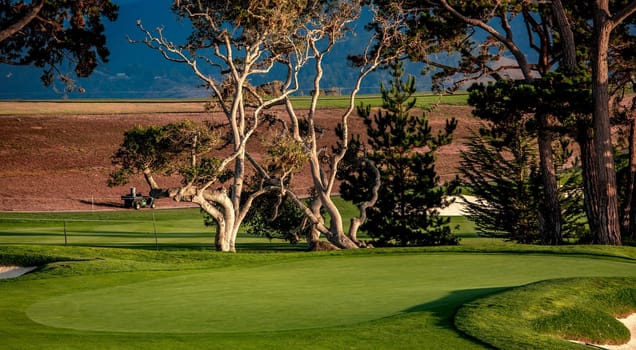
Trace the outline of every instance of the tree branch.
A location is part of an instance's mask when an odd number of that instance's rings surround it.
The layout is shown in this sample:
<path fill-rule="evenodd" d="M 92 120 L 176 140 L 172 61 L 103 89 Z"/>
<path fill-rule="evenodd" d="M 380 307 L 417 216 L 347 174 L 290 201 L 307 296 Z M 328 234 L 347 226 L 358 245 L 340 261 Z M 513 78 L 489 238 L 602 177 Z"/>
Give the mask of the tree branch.
<path fill-rule="evenodd" d="M 40 0 L 40 2 L 34 6 L 28 13 L 17 22 L 13 24 L 7 28 L 0 31 L 0 43 L 10 37 L 14 35 L 25 27 L 30 23 L 36 18 L 43 7 L 46 0 Z"/>
<path fill-rule="evenodd" d="M 623 21 L 636 12 L 636 1 L 632 1 L 627 5 L 619 11 L 613 15 L 611 19 L 612 27 L 612 28 L 623 22 Z"/>
<path fill-rule="evenodd" d="M 485 31 L 504 45 L 512 53 L 519 64 L 519 67 L 523 73 L 524 78 L 528 80 L 532 78 L 526 57 L 516 44 L 501 34 L 491 26 L 481 20 L 468 17 L 464 15 L 448 4 L 447 0 L 440 0 L 441 5 L 454 16 L 464 22 L 464 23 L 478 27 Z"/>

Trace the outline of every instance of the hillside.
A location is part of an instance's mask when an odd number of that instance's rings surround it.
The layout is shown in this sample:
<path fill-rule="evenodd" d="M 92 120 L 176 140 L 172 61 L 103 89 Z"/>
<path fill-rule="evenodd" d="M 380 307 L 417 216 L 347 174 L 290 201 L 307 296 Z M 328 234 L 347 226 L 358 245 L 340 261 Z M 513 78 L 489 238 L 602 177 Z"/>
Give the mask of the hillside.
<path fill-rule="evenodd" d="M 120 196 L 128 191 L 128 186 L 108 188 L 105 183 L 112 168 L 110 157 L 120 144 L 124 130 L 139 125 L 162 124 L 183 119 L 202 120 L 219 119 L 223 116 L 205 113 L 200 102 L 177 103 L 34 103 L 0 102 L 0 110 L 16 111 L 0 117 L 0 211 L 78 210 L 96 210 L 118 208 L 121 204 Z M 432 128 L 442 127 L 446 118 L 455 117 L 460 120 L 455 142 L 439 151 L 438 172 L 444 179 L 455 175 L 461 146 L 461 140 L 477 122 L 470 117 L 469 106 L 442 106 L 430 115 Z M 330 143 L 334 140 L 333 129 L 342 111 L 338 109 L 323 109 L 318 116 L 319 124 L 328 129 L 322 142 Z M 297 177 L 297 187 L 303 192 L 311 186 L 306 175 Z M 148 189 L 140 179 L 132 184 L 145 194 Z M 159 207 L 168 207 L 177 204 L 167 199 L 163 199 L 158 202 Z M 356 118 L 352 130 L 362 131 L 362 123 Z M 259 146 L 256 141 L 250 147 L 253 153 L 258 153 Z M 164 184 L 177 185 L 174 179 L 162 179 Z M 24 112 L 24 104 L 28 104 L 28 112 Z"/>

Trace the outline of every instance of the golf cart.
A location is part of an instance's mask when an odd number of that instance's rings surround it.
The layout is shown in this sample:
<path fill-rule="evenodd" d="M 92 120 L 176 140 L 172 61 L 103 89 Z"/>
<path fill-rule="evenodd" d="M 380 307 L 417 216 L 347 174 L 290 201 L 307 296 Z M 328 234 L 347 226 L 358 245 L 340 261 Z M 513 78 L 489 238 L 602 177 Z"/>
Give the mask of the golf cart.
<path fill-rule="evenodd" d="M 145 207 L 149 207 L 154 209 L 156 207 L 155 200 L 152 196 L 143 196 L 141 192 L 137 193 L 135 187 L 131 187 L 129 194 L 121 196 L 121 198 L 124 202 L 124 208 L 132 208 L 139 209 Z"/>

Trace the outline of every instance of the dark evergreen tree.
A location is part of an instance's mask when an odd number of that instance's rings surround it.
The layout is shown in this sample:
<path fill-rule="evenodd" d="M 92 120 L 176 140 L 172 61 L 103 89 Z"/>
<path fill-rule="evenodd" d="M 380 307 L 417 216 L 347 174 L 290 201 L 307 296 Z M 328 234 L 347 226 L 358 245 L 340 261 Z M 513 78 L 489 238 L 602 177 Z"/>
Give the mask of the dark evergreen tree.
<path fill-rule="evenodd" d="M 458 244 L 458 239 L 450 233 L 449 219 L 440 216 L 434 208 L 444 207 L 447 203 L 444 197 L 455 189 L 455 183 L 440 185 L 438 176 L 435 170 L 435 151 L 441 146 L 449 143 L 457 122 L 453 119 L 447 121 L 445 129 L 435 135 L 430 127 L 426 115 L 416 116 L 410 114 L 416 105 L 415 92 L 415 79 L 412 75 L 403 81 L 404 70 L 401 63 L 393 63 L 390 67 L 390 73 L 393 79 L 390 88 L 381 85 L 383 104 L 382 109 L 373 114 L 370 106 L 358 107 L 358 113 L 364 120 L 366 126 L 368 148 L 355 137 L 350 144 L 349 152 L 363 152 L 377 166 L 381 176 L 381 184 L 378 201 L 368 212 L 368 220 L 362 227 L 378 245 L 433 245 Z M 344 198 L 359 203 L 366 199 L 370 194 L 369 187 L 372 182 L 371 162 L 349 165 L 342 178 L 341 192 Z"/>
<path fill-rule="evenodd" d="M 469 103 L 475 107 L 473 113 L 484 121 L 484 126 L 470 139 L 466 150 L 462 153 L 461 172 L 466 188 L 479 199 L 475 202 L 467 204 L 470 218 L 475 222 L 479 231 L 484 235 L 509 239 L 522 243 L 533 243 L 556 244 L 546 240 L 542 233 L 545 222 L 542 194 L 541 169 L 539 165 L 536 139 L 537 127 L 534 113 L 543 113 L 544 109 L 551 108 L 553 114 L 560 115 L 562 104 L 552 92 L 555 88 L 545 89 L 544 85 L 554 76 L 529 83 L 510 81 L 499 81 L 488 86 L 476 85 L 470 89 Z M 580 173 L 577 164 L 569 165 L 567 170 L 563 167 L 571 159 L 572 153 L 569 148 L 569 142 L 565 137 L 553 145 L 555 166 L 559 183 L 558 195 L 560 212 L 556 213 L 562 223 L 563 238 L 577 237 L 581 238 L 586 235 Z"/>
<path fill-rule="evenodd" d="M 469 139 L 466 151 L 462 152 L 461 173 L 469 192 L 476 197 L 477 201 L 466 201 L 468 218 L 475 223 L 478 231 L 485 236 L 505 238 L 523 243 L 534 243 L 540 240 L 539 223 L 537 215 L 539 207 L 536 184 L 537 177 L 536 170 L 536 150 L 531 144 L 532 139 L 520 128 L 509 128 L 505 134 L 485 127 Z"/>
<path fill-rule="evenodd" d="M 447 0 L 406 1 L 397 6 L 391 0 L 373 0 L 382 12 L 407 12 L 404 18 L 409 28 L 407 37 L 410 59 L 423 61 L 435 72 L 433 76 L 434 86 L 441 88 L 456 88 L 478 76 L 489 75 L 496 79 L 516 79 L 531 83 L 537 78 L 559 71 L 573 79 L 579 79 L 582 71 L 591 76 L 588 82 L 590 98 L 583 100 L 564 99 L 565 104 L 587 102 L 591 105 L 583 114 L 577 113 L 577 141 L 581 148 L 586 211 L 594 243 L 620 245 L 619 225 L 621 220 L 624 233 L 636 232 L 636 210 L 632 211 L 636 198 L 636 157 L 630 157 L 633 171 L 627 175 L 627 190 L 632 191 L 621 204 L 622 219 L 619 214 L 614 166 L 611 152 L 613 131 L 610 127 L 609 97 L 634 80 L 634 28 L 636 8 L 634 1 L 584 1 L 564 0 L 542 1 L 497 1 Z M 537 134 L 544 195 L 541 216 L 546 218 L 542 240 L 549 244 L 559 244 L 564 238 L 561 229 L 565 224 L 559 221 L 558 183 L 550 146 L 561 136 L 552 131 L 560 123 L 550 110 L 534 115 L 539 129 Z M 562 91 L 553 90 L 555 96 L 561 95 Z M 531 96 L 521 96 L 524 100 L 531 101 Z M 474 35 L 478 31 L 489 35 Z"/>

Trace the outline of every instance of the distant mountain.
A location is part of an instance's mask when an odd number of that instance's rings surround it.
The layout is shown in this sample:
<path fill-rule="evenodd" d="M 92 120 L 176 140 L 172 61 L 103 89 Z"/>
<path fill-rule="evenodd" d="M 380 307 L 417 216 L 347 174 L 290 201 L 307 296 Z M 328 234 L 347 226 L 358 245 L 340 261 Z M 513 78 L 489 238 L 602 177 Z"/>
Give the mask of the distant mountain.
<path fill-rule="evenodd" d="M 106 22 L 107 45 L 110 51 L 109 62 L 99 65 L 90 77 L 78 80 L 78 84 L 87 90 L 84 94 L 73 93 L 67 97 L 76 98 L 134 98 L 157 97 L 185 97 L 203 93 L 196 90 L 196 79 L 178 64 L 165 61 L 159 54 L 140 44 L 130 44 L 126 37 L 139 38 L 143 37 L 136 26 L 137 19 L 142 19 L 147 28 L 152 29 L 165 24 L 167 35 L 185 37 L 184 23 L 177 23 L 176 18 L 169 8 L 169 3 L 150 0 L 127 1 L 115 1 L 120 3 L 120 13 L 117 22 Z M 20 67 L 0 65 L 0 98 L 24 98 L 28 99 L 51 98 L 61 98 L 65 96 L 64 91 L 57 91 L 56 87 L 44 88 L 39 80 L 40 70 L 32 67 Z"/>
<path fill-rule="evenodd" d="M 0 65 L 0 99 L 46 99 L 69 98 L 165 98 L 206 97 L 210 93 L 200 87 L 200 82 L 185 65 L 167 61 L 158 53 L 141 44 L 131 44 L 126 37 L 141 39 L 143 35 L 135 25 L 140 18 L 149 31 L 163 25 L 165 36 L 176 42 L 185 38 L 189 32 L 189 24 L 178 20 L 170 10 L 168 2 L 151 0 L 121 0 L 119 19 L 113 23 L 106 23 L 108 46 L 111 53 L 108 62 L 99 66 L 89 78 L 79 80 L 78 84 L 84 88 L 86 92 L 82 94 L 76 93 L 67 94 L 56 87 L 48 88 L 43 87 L 39 79 L 41 71 L 32 67 L 20 67 Z M 364 32 L 363 26 L 370 17 L 366 17 L 355 23 L 356 35 L 351 35 L 338 45 L 325 64 L 325 73 L 322 85 L 325 88 L 339 88 L 344 94 L 351 90 L 356 74 L 355 69 L 349 66 L 346 58 L 349 54 L 362 52 L 369 34 Z M 379 82 L 386 78 L 386 72 L 377 72 L 368 77 L 363 84 L 362 93 L 371 93 L 379 91 Z M 254 85 L 266 81 L 283 79 L 281 73 L 275 71 L 268 76 L 254 79 Z M 302 87 L 308 95 L 311 89 L 311 68 L 301 74 L 305 85 Z M 418 77 L 419 90 L 430 90 L 430 80 Z M 412 74 L 419 75 L 423 65 L 411 64 L 407 69 Z"/>

